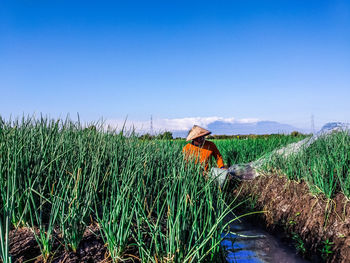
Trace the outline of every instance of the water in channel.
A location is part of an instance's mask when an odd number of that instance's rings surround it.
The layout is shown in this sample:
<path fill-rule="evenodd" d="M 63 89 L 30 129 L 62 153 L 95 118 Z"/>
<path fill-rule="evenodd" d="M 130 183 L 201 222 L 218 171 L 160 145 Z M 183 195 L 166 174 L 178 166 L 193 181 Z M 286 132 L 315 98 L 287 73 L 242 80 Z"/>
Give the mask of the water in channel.
<path fill-rule="evenodd" d="M 235 262 L 240 263 L 260 263 L 264 262 L 273 263 L 298 263 L 311 262 L 302 258 L 296 254 L 296 250 L 294 248 L 282 243 L 278 238 L 270 234 L 263 229 L 250 223 L 243 219 L 242 218 L 240 223 L 236 219 L 230 226 L 230 233 L 228 234 L 223 233 L 222 235 L 226 236 L 221 245 L 227 249 L 228 253 L 227 258 L 227 262 L 231 263 Z M 232 234 L 233 232 L 237 234 Z"/>

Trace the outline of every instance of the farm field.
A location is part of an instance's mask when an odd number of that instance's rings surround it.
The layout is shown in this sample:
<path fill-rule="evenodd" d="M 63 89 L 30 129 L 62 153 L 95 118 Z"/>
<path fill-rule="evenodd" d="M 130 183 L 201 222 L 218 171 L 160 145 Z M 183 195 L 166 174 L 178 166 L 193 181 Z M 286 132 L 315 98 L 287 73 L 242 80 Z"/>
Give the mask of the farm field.
<path fill-rule="evenodd" d="M 184 162 L 181 150 L 186 142 L 182 140 L 142 140 L 135 135 L 103 131 L 101 124 L 84 128 L 81 124 L 68 120 L 60 121 L 45 119 L 23 119 L 15 122 L 0 122 L 0 254 L 3 262 L 96 262 L 100 261 L 127 262 L 225 262 L 225 252 L 220 243 L 227 224 L 225 217 L 243 201 L 252 209 L 236 215 L 265 210 L 268 202 L 259 200 L 259 194 L 268 189 L 267 180 L 272 185 L 277 182 L 279 194 L 295 183 L 294 193 L 299 186 L 304 187 L 302 194 L 313 195 L 329 204 L 336 200 L 347 200 L 350 191 L 349 164 L 350 137 L 345 133 L 337 133 L 319 140 L 298 154 L 286 157 L 272 156 L 263 168 L 264 175 L 249 182 L 221 189 L 211 177 L 204 176 L 201 167 Z M 247 163 L 260 158 L 274 150 L 305 138 L 306 136 L 273 135 L 269 136 L 250 136 L 214 141 L 223 155 L 226 164 Z M 310 252 L 318 252 L 327 260 L 342 258 L 345 254 L 336 254 L 334 240 L 329 237 L 310 240 L 318 246 L 307 245 L 307 238 L 297 233 L 298 219 L 293 217 L 294 222 L 286 231 L 293 232 L 300 241 Z M 324 227 L 333 222 L 333 205 L 328 205 L 325 209 Z M 344 218 L 348 210 L 346 202 L 341 208 L 340 217 Z M 341 232 L 339 238 L 344 243 L 347 232 Z M 243 188 L 238 199 L 234 193 Z M 270 213 L 279 214 L 271 208 Z M 276 218 L 276 224 L 282 224 Z"/>
<path fill-rule="evenodd" d="M 63 122 L 45 119 L 35 121 L 29 119 L 10 124 L 1 122 L 0 131 L 1 240 L 1 256 L 4 262 L 29 261 L 77 262 L 81 261 L 92 262 L 101 261 L 106 258 L 111 261 L 174 262 L 193 262 L 197 261 L 222 262 L 224 258 L 224 253 L 219 245 L 224 227 L 223 219 L 230 209 L 223 199 L 223 194 L 212 180 L 206 180 L 199 167 L 184 163 L 181 150 L 182 145 L 173 141 L 157 141 L 139 140 L 134 134 L 127 137 L 120 133 L 99 132 L 100 127 L 83 129 L 80 124 L 67 120 Z M 26 239 L 31 232 L 36 242 Z"/>

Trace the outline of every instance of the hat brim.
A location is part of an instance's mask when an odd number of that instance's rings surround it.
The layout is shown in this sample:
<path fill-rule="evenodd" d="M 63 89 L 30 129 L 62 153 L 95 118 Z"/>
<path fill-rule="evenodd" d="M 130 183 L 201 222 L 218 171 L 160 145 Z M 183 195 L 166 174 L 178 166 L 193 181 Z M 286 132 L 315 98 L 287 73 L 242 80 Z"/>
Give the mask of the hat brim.
<path fill-rule="evenodd" d="M 211 134 L 211 132 L 207 132 L 199 134 L 198 134 L 194 136 L 189 136 L 186 138 L 186 142 L 187 141 L 193 140 L 200 137 L 206 136 Z"/>

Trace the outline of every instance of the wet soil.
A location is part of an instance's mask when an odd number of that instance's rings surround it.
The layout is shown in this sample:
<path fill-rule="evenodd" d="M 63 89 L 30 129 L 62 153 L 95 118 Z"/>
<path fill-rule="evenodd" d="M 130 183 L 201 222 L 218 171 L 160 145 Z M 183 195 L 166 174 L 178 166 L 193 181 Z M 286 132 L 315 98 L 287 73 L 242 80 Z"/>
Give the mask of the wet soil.
<path fill-rule="evenodd" d="M 299 252 L 314 262 L 324 261 L 327 262 L 350 262 L 350 202 L 344 195 L 340 193 L 332 200 L 328 200 L 322 195 L 315 196 L 311 194 L 306 182 L 297 182 L 288 180 L 285 176 L 271 175 L 262 175 L 250 181 L 241 182 L 239 187 L 235 187 L 234 194 L 240 193 L 239 195 L 241 200 L 248 199 L 243 211 L 255 211 L 259 210 L 264 212 L 250 217 L 250 220 L 256 224 L 261 224 L 265 226 L 276 235 L 293 240 Z"/>
<path fill-rule="evenodd" d="M 54 254 L 49 258 L 48 262 L 59 262 L 72 263 L 83 262 L 90 263 L 97 262 L 111 262 L 108 256 L 108 253 L 103 241 L 99 234 L 98 228 L 96 225 L 92 225 L 87 228 L 76 252 L 69 251 L 65 250 L 58 233 L 55 236 L 55 241 L 53 247 Z M 10 232 L 9 241 L 10 239 L 10 253 L 12 257 L 12 262 L 16 262 L 20 263 L 25 262 L 32 262 L 39 263 L 44 262 L 38 245 L 32 230 L 28 228 L 19 228 Z"/>

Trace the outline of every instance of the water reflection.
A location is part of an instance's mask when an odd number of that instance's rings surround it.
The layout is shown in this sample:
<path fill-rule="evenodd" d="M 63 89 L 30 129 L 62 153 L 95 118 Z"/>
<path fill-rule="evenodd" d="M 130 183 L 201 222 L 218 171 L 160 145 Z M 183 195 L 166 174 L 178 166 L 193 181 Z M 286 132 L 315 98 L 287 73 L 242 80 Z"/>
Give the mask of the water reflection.
<path fill-rule="evenodd" d="M 225 237 L 221 244 L 228 251 L 227 258 L 227 262 L 231 263 L 235 262 L 242 263 L 248 262 L 253 263 L 269 262 L 270 263 L 300 263 L 309 262 L 297 255 L 295 250 L 292 246 L 288 246 L 261 228 L 244 221 L 239 222 L 237 220 L 230 225 L 230 233 L 223 233 L 222 236 Z"/>

